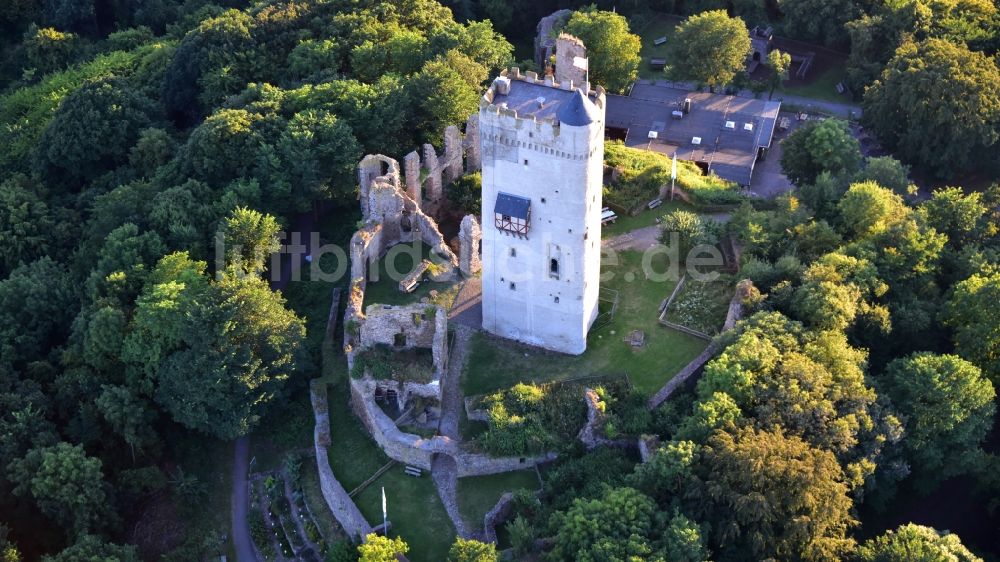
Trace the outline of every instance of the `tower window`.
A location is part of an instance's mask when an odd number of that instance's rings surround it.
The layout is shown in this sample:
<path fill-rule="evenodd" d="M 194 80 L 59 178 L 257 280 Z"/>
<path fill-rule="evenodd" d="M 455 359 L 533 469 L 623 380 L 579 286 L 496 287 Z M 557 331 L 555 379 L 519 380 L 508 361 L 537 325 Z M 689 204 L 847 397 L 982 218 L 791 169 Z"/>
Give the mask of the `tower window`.
<path fill-rule="evenodd" d="M 514 282 L 510 282 L 509 287 L 511 291 L 516 290 L 516 285 Z"/>
<path fill-rule="evenodd" d="M 558 279 L 559 275 L 559 263 L 557 259 L 553 258 L 550 261 L 550 276 L 554 277 Z"/>
<path fill-rule="evenodd" d="M 511 257 L 516 257 L 516 248 L 511 247 L 509 251 L 510 258 Z"/>
<path fill-rule="evenodd" d="M 542 197 L 540 200 L 541 200 L 541 203 L 546 203 L 546 198 Z"/>
<path fill-rule="evenodd" d="M 558 296 L 555 296 L 554 299 L 554 303 L 557 304 L 561 301 L 560 300 Z"/>
<path fill-rule="evenodd" d="M 529 160 L 525 159 L 523 161 L 524 166 L 528 166 L 528 161 Z"/>

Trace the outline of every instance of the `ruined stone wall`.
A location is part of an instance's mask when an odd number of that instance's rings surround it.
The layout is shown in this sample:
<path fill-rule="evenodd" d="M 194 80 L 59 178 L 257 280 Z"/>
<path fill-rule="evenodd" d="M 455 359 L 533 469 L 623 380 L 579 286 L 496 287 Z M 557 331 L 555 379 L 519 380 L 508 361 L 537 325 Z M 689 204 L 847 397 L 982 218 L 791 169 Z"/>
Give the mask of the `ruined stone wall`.
<path fill-rule="evenodd" d="M 586 70 L 575 65 L 575 59 L 587 60 L 586 48 L 581 40 L 565 33 L 561 33 L 556 40 L 556 58 L 555 81 L 561 84 L 567 82 L 574 84 L 583 84 L 587 82 L 588 74 Z"/>
<path fill-rule="evenodd" d="M 363 540 L 373 530 L 347 492 L 335 477 L 329 462 L 328 449 L 331 445 L 330 426 L 326 385 L 317 379 L 310 386 L 311 399 L 315 416 L 314 445 L 321 490 L 328 507 L 348 536 L 356 542 Z"/>
<path fill-rule="evenodd" d="M 487 454 L 464 452 L 455 457 L 458 468 L 458 477 L 481 476 L 532 468 L 538 465 L 553 462 L 559 456 L 553 452 L 545 453 L 540 455 L 520 457 L 493 457 Z"/>
<path fill-rule="evenodd" d="M 444 153 L 438 154 L 432 144 L 424 144 L 419 150 L 415 150 L 404 157 L 404 182 L 407 195 L 426 213 L 435 217 L 446 204 L 445 199 L 445 188 L 465 174 L 481 170 L 481 151 L 479 139 L 478 113 L 470 116 L 466 124 L 466 134 L 463 136 L 458 127 L 453 125 L 446 128 L 444 134 Z"/>
<path fill-rule="evenodd" d="M 551 55 L 555 53 L 556 43 L 556 39 L 554 36 L 554 30 L 565 25 L 572 13 L 570 9 L 561 9 L 541 19 L 536 28 L 536 35 L 534 43 L 535 51 L 535 61 L 539 68 L 544 69 Z"/>
<path fill-rule="evenodd" d="M 447 345 L 447 312 L 441 307 L 419 303 L 405 306 L 396 306 L 373 304 L 366 308 L 364 317 L 359 324 L 358 344 L 359 350 L 380 344 L 403 348 L 431 348 L 435 372 L 435 378 L 439 380 L 447 369 L 448 352 Z"/>
<path fill-rule="evenodd" d="M 497 457 L 461 450 L 456 442 L 445 436 L 426 438 L 401 431 L 374 401 L 375 380 L 351 379 L 352 407 L 372 437 L 389 457 L 399 462 L 430 471 L 434 456 L 441 453 L 450 456 L 456 461 L 459 477 L 488 475 L 533 467 L 538 464 L 554 461 L 557 457 L 556 453 L 519 457 Z"/>
<path fill-rule="evenodd" d="M 396 306 L 373 304 L 365 309 L 365 321 L 360 330 L 360 344 L 365 348 L 380 344 L 406 348 L 432 348 L 435 337 L 436 325 L 434 318 L 436 307 L 423 304 L 404 306 Z M 405 338 L 405 344 L 398 346 L 397 334 L 402 334 Z"/>
<path fill-rule="evenodd" d="M 399 167 L 397 161 L 385 155 L 366 155 L 358 165 L 359 197 L 362 202 L 362 210 L 365 221 L 369 218 L 367 205 L 369 190 L 377 178 L 399 187 Z"/>
<path fill-rule="evenodd" d="M 484 532 L 485 542 L 494 543 L 498 541 L 496 530 L 497 525 L 505 522 L 510 519 L 513 512 L 513 494 L 510 492 L 505 492 L 500 498 L 493 508 L 484 516 Z"/>
<path fill-rule="evenodd" d="M 351 379 L 351 396 L 353 409 L 379 447 L 391 458 L 404 464 L 426 470 L 430 470 L 433 455 L 438 452 L 455 450 L 453 446 L 449 448 L 447 443 L 434 443 L 436 438 L 426 439 L 416 435 L 402 432 L 374 401 L 374 381 L 358 379 Z"/>
<path fill-rule="evenodd" d="M 453 278 L 458 266 L 458 257 L 447 245 L 434 219 L 424 213 L 400 186 L 398 174 L 399 167 L 395 160 L 381 155 L 368 155 L 359 164 L 359 179 L 369 181 L 362 187 L 360 201 L 366 224 L 352 236 L 350 245 L 351 281 L 347 310 L 345 314 L 344 348 L 348 358 L 349 367 L 353 367 L 354 354 L 362 343 L 359 337 L 365 320 L 364 297 L 369 268 L 377 263 L 393 245 L 419 240 L 428 245 L 436 257 L 432 277 L 436 281 L 446 281 Z M 376 175 L 384 169 L 390 170 L 390 174 Z"/>
<path fill-rule="evenodd" d="M 470 278 L 481 270 L 481 260 L 480 249 L 482 233 L 481 228 L 475 216 L 471 215 L 467 215 L 463 219 L 460 226 L 459 237 L 459 268 L 462 274 Z"/>
<path fill-rule="evenodd" d="M 589 388 L 584 388 L 583 398 L 588 410 L 587 422 L 578 434 L 578 438 L 589 451 L 600 446 L 622 448 L 630 448 L 636 446 L 635 442 L 623 439 L 616 440 L 608 439 L 603 431 L 606 420 L 606 416 L 601 400 L 596 391 Z"/>

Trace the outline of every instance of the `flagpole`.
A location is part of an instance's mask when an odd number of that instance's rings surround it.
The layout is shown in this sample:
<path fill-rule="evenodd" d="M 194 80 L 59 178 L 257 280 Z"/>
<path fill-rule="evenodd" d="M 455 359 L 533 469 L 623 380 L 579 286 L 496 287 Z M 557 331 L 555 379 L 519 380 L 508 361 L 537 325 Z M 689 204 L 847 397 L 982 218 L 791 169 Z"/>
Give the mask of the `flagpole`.
<path fill-rule="evenodd" d="M 671 193 L 670 200 L 673 201 L 675 194 L 675 185 L 677 174 L 677 154 L 676 149 L 673 155 L 671 177 L 672 181 L 671 186 Z"/>
<path fill-rule="evenodd" d="M 385 491 L 383 486 L 381 490 L 382 494 L 382 500 L 383 522 L 383 536 L 388 537 L 387 518 L 387 511 L 386 498 Z"/>

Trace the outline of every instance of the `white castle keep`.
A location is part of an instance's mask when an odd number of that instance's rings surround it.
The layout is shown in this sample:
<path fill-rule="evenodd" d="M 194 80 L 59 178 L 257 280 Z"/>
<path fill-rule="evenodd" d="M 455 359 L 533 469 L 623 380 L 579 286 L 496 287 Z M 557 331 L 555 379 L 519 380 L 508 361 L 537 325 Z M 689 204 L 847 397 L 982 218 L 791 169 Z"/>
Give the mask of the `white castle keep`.
<path fill-rule="evenodd" d="M 523 75 L 516 69 L 501 73 L 482 97 L 479 114 L 482 163 L 482 294 L 483 328 L 494 334 L 560 352 L 578 354 L 585 352 L 588 330 L 597 316 L 600 278 L 602 186 L 604 152 L 605 92 L 600 86 L 591 91 L 587 82 L 576 84 L 566 75 L 583 73 L 560 64 L 555 77 L 539 78 L 533 71 Z"/>

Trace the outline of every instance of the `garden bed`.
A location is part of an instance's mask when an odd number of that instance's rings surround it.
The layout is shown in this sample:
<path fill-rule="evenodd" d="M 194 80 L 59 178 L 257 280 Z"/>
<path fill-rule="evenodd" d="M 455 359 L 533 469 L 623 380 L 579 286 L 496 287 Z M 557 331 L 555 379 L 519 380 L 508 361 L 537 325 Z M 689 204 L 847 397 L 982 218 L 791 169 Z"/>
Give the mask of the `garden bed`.
<path fill-rule="evenodd" d="M 734 287 L 734 279 L 728 275 L 721 275 L 717 280 L 710 282 L 705 282 L 689 279 L 675 298 L 666 312 L 665 319 L 670 322 L 710 335 L 717 335 L 722 329 L 733 293 Z"/>

